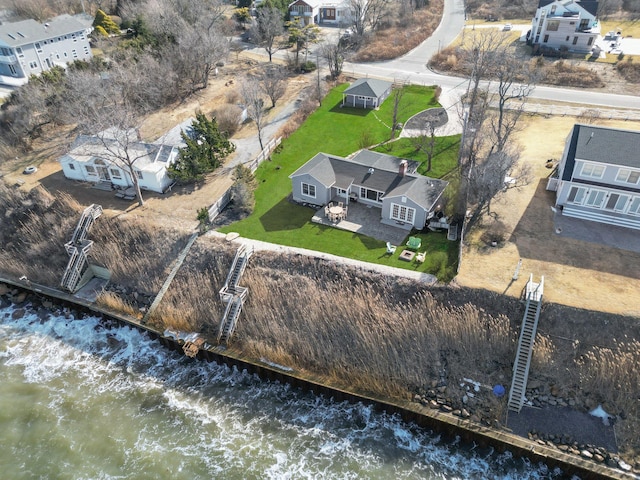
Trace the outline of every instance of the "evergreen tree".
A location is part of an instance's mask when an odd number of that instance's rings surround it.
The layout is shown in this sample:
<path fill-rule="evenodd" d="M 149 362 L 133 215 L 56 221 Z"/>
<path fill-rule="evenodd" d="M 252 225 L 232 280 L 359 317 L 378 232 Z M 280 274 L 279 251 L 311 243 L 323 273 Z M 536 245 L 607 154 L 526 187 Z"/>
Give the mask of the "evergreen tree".
<path fill-rule="evenodd" d="M 198 112 L 189 134 L 181 133 L 186 146 L 180 150 L 177 160 L 168 170 L 171 177 L 182 182 L 192 182 L 202 180 L 205 174 L 209 173 L 221 166 L 224 159 L 235 150 L 235 145 L 228 140 L 227 136 L 220 132 L 215 117 L 208 120 L 204 114 Z"/>

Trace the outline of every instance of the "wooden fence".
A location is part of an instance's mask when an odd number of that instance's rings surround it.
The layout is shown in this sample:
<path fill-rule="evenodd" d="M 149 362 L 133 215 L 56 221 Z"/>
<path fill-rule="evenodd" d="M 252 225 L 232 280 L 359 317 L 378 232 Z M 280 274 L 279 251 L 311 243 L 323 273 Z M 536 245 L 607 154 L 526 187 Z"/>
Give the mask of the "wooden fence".
<path fill-rule="evenodd" d="M 283 137 L 279 137 L 269 141 L 257 157 L 244 165 L 250 168 L 252 173 L 254 173 L 262 162 L 269 158 L 270 155 L 281 142 Z M 209 221 L 212 222 L 223 210 L 227 206 L 231 200 L 231 187 L 225 191 L 219 199 L 212 205 L 208 209 L 208 213 Z"/>

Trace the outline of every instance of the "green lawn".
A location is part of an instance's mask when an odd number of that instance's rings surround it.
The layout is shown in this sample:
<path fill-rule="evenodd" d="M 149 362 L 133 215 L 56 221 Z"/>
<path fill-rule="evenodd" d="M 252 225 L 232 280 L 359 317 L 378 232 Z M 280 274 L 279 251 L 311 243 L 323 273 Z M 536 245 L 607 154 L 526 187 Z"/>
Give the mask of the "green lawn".
<path fill-rule="evenodd" d="M 316 224 L 310 221 L 315 210 L 290 203 L 287 198 L 291 191 L 291 182 L 288 176 L 319 152 L 345 156 L 365 146 L 378 144 L 389 139 L 393 115 L 393 98 L 387 99 L 378 111 L 348 108 L 341 108 L 342 92 L 348 85 L 341 85 L 330 92 L 323 101 L 323 105 L 293 134 L 283 142 L 278 152 L 260 166 L 256 172 L 258 187 L 255 192 L 256 205 L 253 214 L 241 221 L 220 229 L 223 232 L 236 232 L 245 237 L 285 245 L 306 248 L 364 261 L 423 271 L 435 274 L 443 281 L 452 279 L 457 261 L 457 242 L 447 242 L 445 234 L 437 233 L 424 234 L 423 249 L 434 254 L 427 254 L 427 261 L 419 267 L 398 259 L 401 248 L 392 256 L 387 256 L 385 243 L 368 237 Z M 415 114 L 425 109 L 439 106 L 434 97 L 434 88 L 408 85 L 402 98 L 397 120 L 402 123 Z M 449 155 L 448 150 L 454 150 L 453 145 L 441 155 Z M 439 156 L 434 159 L 434 167 L 439 160 Z"/>

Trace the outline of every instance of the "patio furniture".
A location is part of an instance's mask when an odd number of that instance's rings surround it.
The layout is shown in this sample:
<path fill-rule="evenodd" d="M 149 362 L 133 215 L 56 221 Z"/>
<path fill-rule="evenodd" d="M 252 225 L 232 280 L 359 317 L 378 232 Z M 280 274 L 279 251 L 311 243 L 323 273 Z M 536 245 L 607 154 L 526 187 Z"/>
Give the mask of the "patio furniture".
<path fill-rule="evenodd" d="M 421 238 L 417 237 L 410 236 L 406 244 L 407 247 L 412 250 L 418 250 L 421 246 Z"/>
<path fill-rule="evenodd" d="M 416 263 L 423 264 L 426 258 L 426 252 L 421 252 L 417 254 L 415 258 Z"/>
<path fill-rule="evenodd" d="M 415 254 L 416 253 L 410 250 L 405 250 L 400 254 L 399 259 L 409 262 L 414 259 Z"/>
<path fill-rule="evenodd" d="M 342 208 L 344 207 L 344 203 L 341 201 L 339 201 L 338 204 L 339 207 Z"/>
<path fill-rule="evenodd" d="M 335 223 L 337 221 L 341 219 L 343 214 L 343 208 L 339 206 L 331 206 L 329 209 L 329 217 L 331 221 Z"/>
<path fill-rule="evenodd" d="M 395 253 L 397 247 L 393 245 L 389 242 L 386 242 L 386 253 L 391 255 Z"/>

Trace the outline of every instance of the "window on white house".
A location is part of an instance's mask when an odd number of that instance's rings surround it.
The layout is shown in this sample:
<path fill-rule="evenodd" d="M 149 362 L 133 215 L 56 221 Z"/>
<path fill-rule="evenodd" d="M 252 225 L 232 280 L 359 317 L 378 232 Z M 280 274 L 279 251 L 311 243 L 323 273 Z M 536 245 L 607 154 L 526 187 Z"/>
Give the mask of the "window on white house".
<path fill-rule="evenodd" d="M 629 213 L 636 215 L 640 215 L 640 197 L 634 197 L 628 210 L 628 214 Z"/>
<path fill-rule="evenodd" d="M 593 189 L 590 190 L 586 201 L 586 205 L 597 208 L 601 208 L 605 199 L 606 191 Z"/>
<path fill-rule="evenodd" d="M 363 198 L 377 202 L 381 203 L 384 192 L 382 192 L 375 190 L 368 189 L 364 187 L 360 187 L 360 197 Z"/>
<path fill-rule="evenodd" d="M 560 21 L 558 20 L 549 20 L 547 23 L 547 31 L 557 31 L 559 27 Z"/>
<path fill-rule="evenodd" d="M 14 76 L 18 75 L 17 74 L 17 71 L 14 65 L 10 64 L 8 64 L 9 69 L 11 74 Z"/>
<path fill-rule="evenodd" d="M 86 165 L 88 166 L 85 166 L 86 172 L 91 175 L 95 175 L 96 174 L 96 170 L 94 166 L 90 165 Z"/>
<path fill-rule="evenodd" d="M 597 165 L 589 163 L 584 163 L 581 170 L 581 176 L 596 178 L 602 178 L 605 168 L 605 167 L 601 165 Z"/>
<path fill-rule="evenodd" d="M 120 170 L 116 169 L 110 169 L 110 173 L 113 178 L 121 179 L 121 174 Z"/>
<path fill-rule="evenodd" d="M 303 183 L 301 184 L 302 188 L 302 194 L 309 197 L 315 198 L 316 196 L 316 189 L 315 185 L 307 184 L 308 183 Z"/>
<path fill-rule="evenodd" d="M 143 179 L 143 175 L 142 171 L 138 170 L 135 170 L 136 175 L 138 179 L 142 180 Z"/>
<path fill-rule="evenodd" d="M 24 54 L 21 47 L 16 47 L 16 53 L 17 53 L 19 58 L 24 58 Z"/>
<path fill-rule="evenodd" d="M 38 53 L 42 53 L 42 48 L 40 43 L 36 41 L 35 46 Z"/>
<path fill-rule="evenodd" d="M 76 169 L 75 165 L 70 163 L 71 164 L 67 164 L 69 165 L 69 169 L 72 170 L 76 170 Z"/>
<path fill-rule="evenodd" d="M 621 212 L 623 211 L 629 199 L 629 196 L 615 193 L 611 193 L 605 205 L 605 209 L 610 210 Z"/>
<path fill-rule="evenodd" d="M 587 189 L 582 187 L 575 187 L 575 186 L 571 188 L 567 201 L 570 203 L 578 204 L 582 204 L 584 200 Z"/>
<path fill-rule="evenodd" d="M 621 182 L 631 183 L 632 184 L 636 184 L 640 178 L 640 171 L 634 171 L 627 169 L 620 169 L 616 178 L 616 181 Z"/>
<path fill-rule="evenodd" d="M 392 203 L 391 206 L 391 218 L 397 220 L 409 223 L 413 223 L 413 220 L 415 216 L 415 209 L 410 207 L 403 206 L 398 204 Z"/>

